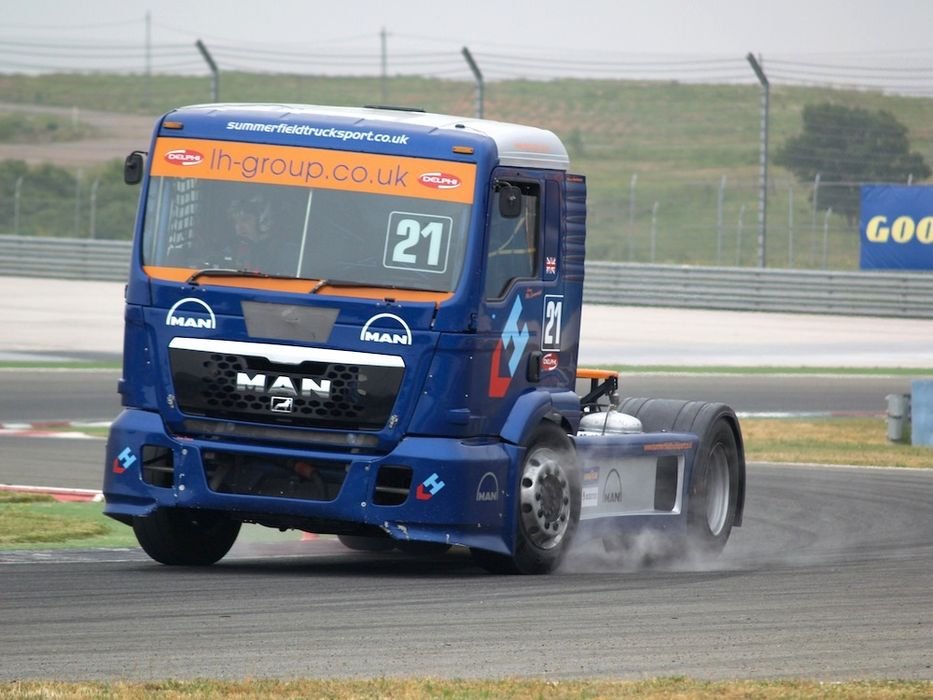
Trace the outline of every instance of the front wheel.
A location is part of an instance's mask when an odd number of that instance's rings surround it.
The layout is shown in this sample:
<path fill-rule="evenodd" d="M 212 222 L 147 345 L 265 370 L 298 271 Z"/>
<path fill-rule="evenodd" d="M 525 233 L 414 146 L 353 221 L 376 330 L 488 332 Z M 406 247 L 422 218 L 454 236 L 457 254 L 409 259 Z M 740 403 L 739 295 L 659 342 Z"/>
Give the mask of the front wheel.
<path fill-rule="evenodd" d="M 581 506 L 580 481 L 573 447 L 566 433 L 553 423 L 542 423 L 531 436 L 519 476 L 517 491 L 517 523 L 514 553 L 511 557 L 482 550 L 472 550 L 473 557 L 481 566 L 494 573 L 544 574 L 553 571 L 559 564 L 568 549 L 579 519 Z"/>
<path fill-rule="evenodd" d="M 225 556 L 233 545 L 239 533 L 241 523 L 220 514 L 206 511 L 167 508 L 157 510 L 147 517 L 137 517 L 133 519 L 133 529 L 140 546 L 153 560 L 166 565 L 195 566 L 207 566 L 215 563 Z"/>

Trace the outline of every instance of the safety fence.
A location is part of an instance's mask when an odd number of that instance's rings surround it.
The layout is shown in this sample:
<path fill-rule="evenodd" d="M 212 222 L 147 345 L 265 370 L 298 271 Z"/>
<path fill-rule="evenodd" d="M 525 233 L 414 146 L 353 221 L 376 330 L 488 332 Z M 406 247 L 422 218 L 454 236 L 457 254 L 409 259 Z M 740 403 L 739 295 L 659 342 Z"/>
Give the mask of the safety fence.
<path fill-rule="evenodd" d="M 711 267 L 604 262 L 588 262 L 583 299 L 590 303 L 780 312 L 922 318 L 933 318 L 933 274 L 897 272 L 852 272 L 723 267 Z M 127 280 L 130 242 L 0 235 L 0 274 L 82 280 Z"/>

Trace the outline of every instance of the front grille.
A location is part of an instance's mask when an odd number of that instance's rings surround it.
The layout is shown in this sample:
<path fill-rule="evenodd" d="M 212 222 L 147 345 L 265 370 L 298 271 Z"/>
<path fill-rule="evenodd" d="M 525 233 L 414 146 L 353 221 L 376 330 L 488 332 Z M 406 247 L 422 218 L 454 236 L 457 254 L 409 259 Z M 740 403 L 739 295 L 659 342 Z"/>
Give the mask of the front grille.
<path fill-rule="evenodd" d="M 178 348 L 172 347 L 170 353 L 176 399 L 180 410 L 190 416 L 203 416 L 218 419 L 293 426 L 350 429 L 378 429 L 384 426 L 391 414 L 402 378 L 403 368 L 332 362 L 305 361 L 298 365 L 276 363 L 264 357 Z"/>

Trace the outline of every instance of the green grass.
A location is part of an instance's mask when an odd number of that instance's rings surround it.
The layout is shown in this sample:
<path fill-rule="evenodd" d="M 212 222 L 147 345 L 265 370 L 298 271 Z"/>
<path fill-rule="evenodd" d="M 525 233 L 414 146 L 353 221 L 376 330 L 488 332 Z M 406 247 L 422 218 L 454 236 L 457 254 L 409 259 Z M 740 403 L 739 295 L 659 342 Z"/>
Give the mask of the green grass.
<path fill-rule="evenodd" d="M 83 370 L 119 370 L 123 367 L 121 361 L 114 362 L 80 361 L 49 362 L 40 360 L 34 361 L 0 361 L 0 370 L 7 369 L 59 369 L 64 370 L 68 369 Z"/>
<path fill-rule="evenodd" d="M 350 700 L 391 697 L 395 700 L 414 700 L 424 698 L 503 700 L 544 700 L 630 698 L 645 700 L 776 700 L 789 698 L 831 700 L 908 700 L 929 698 L 933 692 L 931 681 L 855 681 L 827 683 L 802 680 L 768 681 L 702 681 L 679 678 L 665 678 L 635 681 L 599 680 L 550 680 L 506 679 L 490 681 L 380 678 L 367 680 L 261 680 L 227 681 L 212 680 L 129 682 L 74 682 L 16 681 L 0 684 L 0 699 L 34 697 L 141 699 L 153 697 L 168 699 L 193 698 L 250 698 L 254 699 L 305 698 L 327 698 L 331 700 Z"/>
<path fill-rule="evenodd" d="M 0 492 L 0 550 L 36 549 L 51 548 L 115 548 L 136 546 L 136 541 L 130 528 L 103 515 L 103 504 L 78 502 L 60 503 L 48 496 Z"/>
<path fill-rule="evenodd" d="M 850 376 L 903 376 L 912 377 L 933 376 L 933 368 L 829 367 L 727 366 L 690 366 L 668 365 L 600 365 L 599 368 L 617 371 L 623 376 L 633 374 L 699 374 L 722 375 L 734 374 L 751 375 L 827 375 Z"/>
<path fill-rule="evenodd" d="M 924 468 L 933 468 L 933 447 L 917 446 L 887 441 L 885 418 L 845 417 L 802 419 L 791 418 L 783 419 L 742 418 L 741 426 L 746 449 L 746 459 L 751 462 L 779 462 Z"/>
<path fill-rule="evenodd" d="M 568 144 L 573 170 L 587 175 L 590 201 L 588 255 L 590 259 L 649 261 L 651 248 L 652 208 L 658 202 L 655 230 L 655 262 L 693 264 L 756 265 L 760 93 L 757 85 L 698 85 L 673 82 L 562 79 L 544 81 L 514 80 L 490 82 L 486 87 L 485 114 L 488 118 L 532 124 L 553 130 Z M 85 74 L 0 75 L 0 91 L 8 101 L 156 115 L 179 105 L 209 101 L 211 81 L 206 77 Z M 908 128 L 912 148 L 933 164 L 933 123 L 928 119 L 933 99 L 885 95 L 879 92 L 772 85 L 769 120 L 771 152 L 802 129 L 801 112 L 805 104 L 829 100 L 845 106 L 888 111 Z M 772 165 L 768 207 L 768 263 L 772 268 L 789 265 L 792 211 L 795 267 L 819 268 L 823 265 L 823 212 L 813 212 L 808 199 L 812 183 L 796 183 L 788 171 Z M 221 81 L 223 101 L 267 101 L 346 105 L 362 105 L 380 101 L 381 81 L 375 77 L 329 77 L 225 72 Z M 467 116 L 474 112 L 473 82 L 394 76 L 387 81 L 389 103 Z M 857 269 L 858 239 L 854 224 L 836 215 L 829 218 L 827 266 L 831 269 Z M 717 202 L 721 177 L 726 177 L 722 227 L 717 227 Z M 637 175 L 634 210 L 628 206 L 632 175 Z M 795 192 L 790 206 L 788 191 Z"/>
<path fill-rule="evenodd" d="M 41 143 L 75 141 L 93 136 L 98 133 L 96 129 L 86 123 L 75 120 L 68 120 L 52 115 L 29 115 L 18 112 L 11 113 L 0 113 L 0 143 Z"/>

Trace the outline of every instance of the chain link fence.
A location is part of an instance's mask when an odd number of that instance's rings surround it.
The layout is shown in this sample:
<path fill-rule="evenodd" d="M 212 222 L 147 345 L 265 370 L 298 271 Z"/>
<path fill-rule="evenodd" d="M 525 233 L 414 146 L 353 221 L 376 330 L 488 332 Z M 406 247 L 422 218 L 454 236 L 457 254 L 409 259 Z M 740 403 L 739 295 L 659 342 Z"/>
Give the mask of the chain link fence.
<path fill-rule="evenodd" d="M 802 270 L 858 270 L 859 238 L 857 217 L 825 206 L 835 189 L 856 187 L 861 183 L 817 178 L 804 182 L 772 163 L 767 185 L 765 227 L 759 221 L 760 90 L 758 84 L 703 84 L 654 81 L 561 79 L 540 81 L 513 79 L 487 83 L 484 96 L 485 118 L 528 123 L 555 131 L 567 145 L 573 171 L 587 175 L 589 195 L 587 256 L 591 261 L 748 267 L 784 268 Z M 120 163 L 127 150 L 107 149 L 106 130 L 88 128 L 88 138 L 101 144 L 99 159 L 80 168 L 56 166 L 56 147 L 50 149 L 48 163 L 12 166 L 0 138 L 0 233 L 97 239 L 130 239 L 139 191 L 122 185 Z M 222 100 L 361 105 L 380 101 L 452 114 L 473 115 L 477 97 L 472 82 L 411 77 L 368 78 L 224 73 Z M 136 120 L 142 112 L 153 118 L 177 104 L 203 102 L 210 97 L 210 81 L 204 77 L 153 75 L 144 88 L 138 77 L 119 75 L 91 77 L 78 75 L 10 78 L 7 100 L 42 103 L 46 112 L 57 104 L 68 126 L 100 123 L 92 109 L 107 109 L 108 124 L 122 112 Z M 801 109 L 810 103 L 830 101 L 872 111 L 887 110 L 906 126 L 911 148 L 933 163 L 933 132 L 927 124 L 931 98 L 887 95 L 882 92 L 775 85 L 771 91 L 769 159 L 802 129 Z M 142 131 L 135 148 L 147 149 L 149 133 Z"/>

